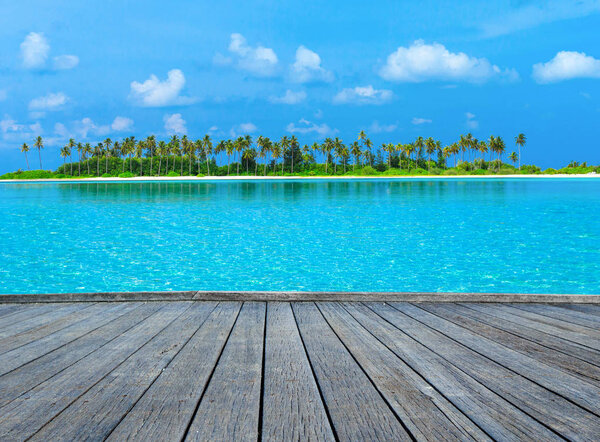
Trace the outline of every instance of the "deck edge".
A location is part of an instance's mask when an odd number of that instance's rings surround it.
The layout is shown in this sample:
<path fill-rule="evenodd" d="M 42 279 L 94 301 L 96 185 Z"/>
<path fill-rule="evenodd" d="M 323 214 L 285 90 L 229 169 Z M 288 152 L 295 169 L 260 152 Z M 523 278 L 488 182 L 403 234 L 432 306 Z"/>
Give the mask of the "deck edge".
<path fill-rule="evenodd" d="M 526 303 L 559 304 L 563 303 L 578 304 L 600 304 L 600 295 L 554 294 L 483 293 L 403 292 L 314 292 L 280 291 L 275 292 L 257 291 L 160 291 L 148 292 L 113 292 L 91 293 L 35 294 L 14 294 L 0 295 L 0 304 L 17 303 L 87 302 L 119 302 L 142 301 L 293 301 L 300 302 L 305 301 L 317 301 L 392 302 L 466 302 L 489 303 Z"/>

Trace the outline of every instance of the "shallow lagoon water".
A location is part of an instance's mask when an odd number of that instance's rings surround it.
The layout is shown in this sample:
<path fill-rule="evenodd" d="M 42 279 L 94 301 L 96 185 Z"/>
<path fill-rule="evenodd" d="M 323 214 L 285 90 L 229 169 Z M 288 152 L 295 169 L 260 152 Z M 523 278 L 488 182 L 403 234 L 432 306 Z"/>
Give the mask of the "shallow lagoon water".
<path fill-rule="evenodd" d="M 91 183 L 0 183 L 0 293 L 38 293 L 164 290 L 251 290 L 508 292 L 531 293 L 600 293 L 600 180 L 594 179 L 485 179 L 238 181 Z"/>

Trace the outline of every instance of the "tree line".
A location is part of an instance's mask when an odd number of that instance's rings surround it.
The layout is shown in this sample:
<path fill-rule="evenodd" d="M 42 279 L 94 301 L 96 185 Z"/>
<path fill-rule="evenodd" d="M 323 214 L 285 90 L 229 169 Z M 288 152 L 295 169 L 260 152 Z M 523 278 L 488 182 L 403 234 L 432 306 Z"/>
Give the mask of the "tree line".
<path fill-rule="evenodd" d="M 153 135 L 137 140 L 133 135 L 114 142 L 110 137 L 94 145 L 71 139 L 59 150 L 63 163 L 56 172 L 72 176 L 93 175 L 97 176 L 122 174 L 159 176 L 164 175 L 240 175 L 240 170 L 247 175 L 297 173 L 317 170 L 325 174 L 337 174 L 369 168 L 381 171 L 392 168 L 410 171 L 414 169 L 430 172 L 434 169 L 446 169 L 448 159 L 454 162 L 454 167 L 462 167 L 467 170 L 482 169 L 500 169 L 507 147 L 502 137 L 492 135 L 486 140 L 479 140 L 470 133 L 460 136 L 456 142 L 443 146 L 438 139 L 419 137 L 409 143 L 384 143 L 376 148 L 364 131 L 360 131 L 356 140 L 347 144 L 337 137 L 301 146 L 296 136 L 283 136 L 277 141 L 261 135 L 254 139 L 249 135 L 241 136 L 234 139 L 224 139 L 214 143 L 209 134 L 194 141 L 186 136 L 173 135 L 167 140 L 159 140 Z M 525 134 L 519 134 L 513 139 L 518 152 L 514 151 L 507 156 L 520 169 L 521 149 L 527 144 Z M 32 146 L 38 153 L 39 163 L 42 170 L 41 151 L 44 147 L 43 137 L 37 136 Z M 25 142 L 21 147 L 28 170 L 30 146 Z M 218 165 L 217 158 L 223 161 Z"/>

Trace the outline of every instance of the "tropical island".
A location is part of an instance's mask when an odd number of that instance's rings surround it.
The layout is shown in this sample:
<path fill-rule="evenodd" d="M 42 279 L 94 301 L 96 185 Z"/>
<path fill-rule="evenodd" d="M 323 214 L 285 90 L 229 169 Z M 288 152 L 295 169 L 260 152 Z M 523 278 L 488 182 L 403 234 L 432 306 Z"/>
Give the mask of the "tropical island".
<path fill-rule="evenodd" d="M 39 135 L 31 145 L 24 143 L 21 147 L 27 169 L 1 175 L 0 179 L 49 179 L 161 177 L 288 176 L 313 177 L 344 176 L 421 176 L 506 175 L 520 174 L 535 175 L 576 174 L 600 174 L 600 167 L 574 161 L 560 169 L 542 169 L 534 165 L 521 165 L 521 150 L 526 147 L 527 137 L 521 133 L 514 138 L 514 150 L 510 154 L 502 137 L 492 135 L 486 140 L 479 140 L 470 133 L 460 136 L 458 141 L 445 146 L 437 139 L 418 137 L 410 143 L 385 143 L 375 147 L 364 131 L 360 131 L 356 141 L 346 144 L 339 138 L 325 138 L 322 143 L 306 144 L 302 146 L 296 136 L 284 136 L 276 141 L 260 135 L 255 140 L 249 135 L 213 142 L 209 134 L 197 140 L 174 135 L 167 141 L 158 139 L 154 134 L 139 140 L 132 136 L 114 142 L 109 137 L 93 146 L 71 139 L 59 150 L 63 163 L 56 171 L 43 170 L 41 154 L 45 142 Z M 37 149 L 40 170 L 31 170 L 29 154 Z"/>

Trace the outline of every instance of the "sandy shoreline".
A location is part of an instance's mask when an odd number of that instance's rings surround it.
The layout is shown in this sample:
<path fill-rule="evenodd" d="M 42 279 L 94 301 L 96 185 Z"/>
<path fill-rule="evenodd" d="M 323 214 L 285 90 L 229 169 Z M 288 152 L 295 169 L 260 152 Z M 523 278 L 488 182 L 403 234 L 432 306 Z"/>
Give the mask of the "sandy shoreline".
<path fill-rule="evenodd" d="M 48 179 L 16 179 L 0 180 L 0 183 L 52 182 L 56 183 L 83 182 L 123 182 L 166 181 L 248 181 L 275 180 L 347 180 L 351 179 L 380 180 L 398 179 L 409 180 L 427 180 L 429 179 L 438 180 L 475 179 L 524 178 L 530 179 L 567 178 L 600 178 L 600 174 L 567 174 L 541 175 L 529 174 L 519 175 L 515 174 L 513 175 L 446 175 L 394 176 L 306 176 L 211 176 L 199 177 L 193 176 L 171 177 L 141 177 L 121 178 L 115 177 L 105 178 L 101 177 L 83 178 L 59 179 L 50 178 Z"/>

